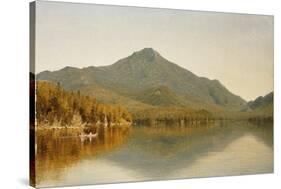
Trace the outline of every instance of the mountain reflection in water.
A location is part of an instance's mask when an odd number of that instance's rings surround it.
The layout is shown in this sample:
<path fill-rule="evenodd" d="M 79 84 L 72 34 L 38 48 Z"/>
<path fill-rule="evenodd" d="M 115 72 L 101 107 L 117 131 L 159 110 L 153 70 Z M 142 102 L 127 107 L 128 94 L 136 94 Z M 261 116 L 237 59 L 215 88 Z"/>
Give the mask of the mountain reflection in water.
<path fill-rule="evenodd" d="M 273 128 L 272 123 L 267 123 L 257 124 L 246 122 L 216 122 L 208 125 L 186 126 L 167 126 L 141 127 L 135 126 L 131 128 L 99 128 L 95 131 L 99 133 L 96 138 L 81 140 L 78 136 L 78 131 L 67 129 L 63 129 L 52 131 L 37 131 L 36 175 L 37 179 L 36 181 L 39 186 L 55 186 L 86 184 L 139 181 L 145 180 L 168 179 L 214 176 L 233 175 L 263 173 L 268 173 L 273 171 Z"/>

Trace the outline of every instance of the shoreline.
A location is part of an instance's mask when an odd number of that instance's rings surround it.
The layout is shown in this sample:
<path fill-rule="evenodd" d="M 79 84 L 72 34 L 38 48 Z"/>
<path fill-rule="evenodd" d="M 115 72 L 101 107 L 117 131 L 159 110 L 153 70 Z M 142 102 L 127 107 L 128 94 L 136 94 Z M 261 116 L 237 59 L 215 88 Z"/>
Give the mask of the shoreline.
<path fill-rule="evenodd" d="M 117 127 L 129 127 L 133 126 L 133 123 L 123 123 L 121 124 L 113 124 L 109 125 L 103 124 L 97 124 L 89 125 L 85 124 L 77 126 L 70 126 L 54 125 L 48 125 L 46 124 L 42 125 L 38 126 L 40 125 L 35 125 L 35 130 L 51 130 L 68 129 L 73 129 L 77 130 L 81 129 L 81 130 L 86 128 L 95 127 L 103 127 L 107 128 L 110 127 L 110 128 Z"/>
<path fill-rule="evenodd" d="M 35 131 L 40 130 L 57 130 L 64 129 L 81 130 L 93 127 L 115 128 L 127 128 L 131 127 L 142 126 L 146 125 L 149 126 L 153 125 L 157 126 L 164 125 L 169 125 L 171 124 L 164 123 L 160 121 L 161 122 L 156 122 L 153 124 L 145 124 L 141 123 L 137 124 L 133 122 L 131 123 L 113 124 L 109 125 L 103 124 L 89 125 L 85 124 L 77 126 L 73 126 L 51 125 L 43 124 L 45 125 L 37 125 L 33 128 L 35 128 Z M 215 120 L 209 120 L 208 122 L 200 121 L 191 122 L 185 123 L 175 123 L 171 125 L 188 126 L 188 125 L 192 126 L 197 125 L 201 125 L 219 122 L 230 122 L 234 121 L 241 122 L 260 122 L 258 123 L 267 122 L 274 122 L 273 120 L 263 119 L 259 120 L 251 119 L 219 119 Z"/>

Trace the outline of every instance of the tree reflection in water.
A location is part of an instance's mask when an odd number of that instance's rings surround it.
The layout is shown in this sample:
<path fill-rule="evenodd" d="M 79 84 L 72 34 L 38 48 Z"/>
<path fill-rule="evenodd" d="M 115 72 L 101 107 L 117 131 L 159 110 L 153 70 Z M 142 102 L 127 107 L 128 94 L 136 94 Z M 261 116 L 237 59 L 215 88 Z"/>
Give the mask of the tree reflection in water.
<path fill-rule="evenodd" d="M 44 130 L 36 130 L 36 142 L 37 146 L 36 153 L 36 181 L 38 185 L 42 179 L 48 179 L 55 180 L 60 179 L 61 171 L 65 171 L 65 169 L 70 167 L 74 165 L 78 162 L 89 157 L 93 157 L 106 152 L 112 151 L 117 147 L 123 144 L 127 138 L 130 131 L 130 127 L 115 127 L 109 128 L 99 127 L 95 127 L 93 131 L 98 133 L 98 136 L 94 138 L 88 138 L 80 139 L 79 134 L 84 130 L 70 129 Z M 87 129 L 86 133 L 90 131 Z"/>
<path fill-rule="evenodd" d="M 96 127 L 83 131 L 84 132 L 98 133 L 97 137 L 81 139 L 78 136 L 81 131 L 66 129 L 43 131 L 37 131 L 37 147 L 36 164 L 37 184 L 42 186 L 57 185 L 88 184 L 150 180 L 161 179 L 184 178 L 207 176 L 231 175 L 272 172 L 273 168 L 273 127 L 272 122 L 266 123 L 234 122 L 230 121 L 224 122 L 219 121 L 207 124 L 178 126 L 170 125 L 160 125 L 148 127 L 135 126 L 131 128 L 118 128 L 114 127 L 110 128 Z"/>

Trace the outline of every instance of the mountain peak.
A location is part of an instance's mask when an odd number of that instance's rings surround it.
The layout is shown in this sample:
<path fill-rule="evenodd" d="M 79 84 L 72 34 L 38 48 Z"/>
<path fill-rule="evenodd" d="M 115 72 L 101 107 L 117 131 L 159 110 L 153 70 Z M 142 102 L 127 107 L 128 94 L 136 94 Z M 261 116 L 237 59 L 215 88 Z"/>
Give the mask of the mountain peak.
<path fill-rule="evenodd" d="M 149 54 L 154 53 L 152 54 L 159 53 L 157 51 L 150 47 L 146 47 L 141 50 L 136 52 L 140 53 L 144 53 Z"/>
<path fill-rule="evenodd" d="M 145 48 L 141 49 L 143 50 L 141 50 L 137 52 L 150 53 L 157 53 L 153 48 L 149 47 Z"/>
<path fill-rule="evenodd" d="M 159 53 L 152 48 L 145 48 L 139 51 L 134 52 L 131 57 L 141 58 L 151 62 L 155 60 L 155 58 L 159 57 L 160 55 Z"/>

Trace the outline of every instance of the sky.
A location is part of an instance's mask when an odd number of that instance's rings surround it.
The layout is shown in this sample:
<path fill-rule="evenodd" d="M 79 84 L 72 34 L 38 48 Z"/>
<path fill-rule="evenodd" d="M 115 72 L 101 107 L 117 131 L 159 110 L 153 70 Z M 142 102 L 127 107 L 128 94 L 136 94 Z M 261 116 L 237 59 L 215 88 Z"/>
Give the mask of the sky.
<path fill-rule="evenodd" d="M 235 94 L 240 96 L 246 100 L 252 100 L 273 91 L 273 40 L 273 16 L 208 12 L 164 9 L 111 6 L 87 4 L 37 1 L 36 14 L 36 73 L 47 70 L 53 71 L 69 66 L 81 68 L 91 66 L 99 66 L 110 65 L 123 58 L 146 47 L 150 47 L 157 51 L 165 58 L 192 72 L 197 75 L 211 79 L 217 79 L 228 89 Z"/>

